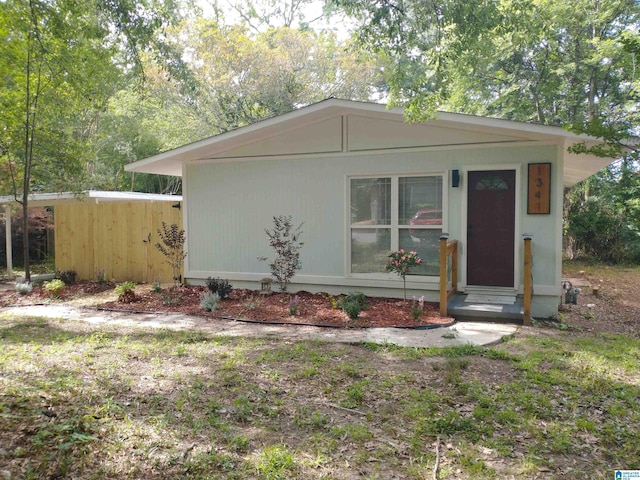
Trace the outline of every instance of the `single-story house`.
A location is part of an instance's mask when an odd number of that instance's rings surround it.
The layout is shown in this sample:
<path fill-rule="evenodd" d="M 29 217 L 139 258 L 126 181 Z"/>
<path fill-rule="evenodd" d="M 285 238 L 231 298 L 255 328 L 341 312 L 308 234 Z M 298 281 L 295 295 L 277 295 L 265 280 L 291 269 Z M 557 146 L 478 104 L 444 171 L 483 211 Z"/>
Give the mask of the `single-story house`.
<path fill-rule="evenodd" d="M 410 125 L 404 121 L 402 109 L 378 104 L 330 99 L 128 164 L 127 171 L 182 176 L 187 252 L 185 279 L 196 285 L 212 275 L 227 278 L 237 287 L 257 287 L 270 270 L 258 257 L 272 256 L 264 230 L 273 226 L 272 216 L 291 215 L 296 223 L 303 223 L 302 269 L 293 279 L 292 289 L 335 293 L 357 291 L 380 296 L 402 296 L 402 280 L 384 269 L 390 250 L 415 250 L 424 262 L 407 277 L 408 294 L 439 300 L 439 239 L 444 233 L 457 242 L 457 290 L 466 293 L 523 295 L 524 284 L 524 236 L 532 238 L 532 316 L 544 317 L 556 314 L 561 290 L 563 190 L 606 166 L 612 160 L 569 153 L 567 147 L 577 142 L 596 142 L 592 137 L 574 135 L 561 128 L 460 114 L 439 113 L 435 119 Z"/>
<path fill-rule="evenodd" d="M 152 282 L 157 279 L 164 283 L 172 282 L 173 273 L 165 258 L 154 245 L 160 241 L 158 232 L 164 222 L 169 225 L 176 223 L 182 229 L 181 196 L 128 192 L 98 191 L 91 190 L 78 192 L 35 193 L 29 197 L 29 207 L 54 207 L 55 266 L 57 270 L 76 270 L 78 279 L 93 280 L 102 275 L 107 280 L 123 281 Z M 7 225 L 5 242 L 8 276 L 12 278 L 11 211 L 21 207 L 14 197 L 0 197 L 0 205 L 4 205 Z"/>

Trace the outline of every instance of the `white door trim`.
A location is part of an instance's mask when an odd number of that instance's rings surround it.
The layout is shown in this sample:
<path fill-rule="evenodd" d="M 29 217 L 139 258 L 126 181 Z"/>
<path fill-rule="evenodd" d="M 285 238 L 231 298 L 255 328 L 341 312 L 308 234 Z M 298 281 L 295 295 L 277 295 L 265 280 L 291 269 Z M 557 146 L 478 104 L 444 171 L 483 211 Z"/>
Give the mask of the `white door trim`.
<path fill-rule="evenodd" d="M 459 290 L 464 292 L 471 291 L 504 292 L 515 293 L 519 293 L 520 263 L 520 247 L 519 242 L 521 238 L 521 202 L 522 164 L 504 164 L 494 165 L 482 164 L 462 167 L 462 171 L 464 180 L 462 183 L 463 190 L 462 194 L 461 223 L 460 227 L 461 237 L 458 244 L 462 246 L 460 257 L 461 273 L 461 281 L 459 286 Z M 466 243 L 467 239 L 468 213 L 468 180 L 470 171 L 493 171 L 496 170 L 515 170 L 515 208 L 514 239 L 514 272 L 513 287 L 467 286 L 467 247 Z"/>

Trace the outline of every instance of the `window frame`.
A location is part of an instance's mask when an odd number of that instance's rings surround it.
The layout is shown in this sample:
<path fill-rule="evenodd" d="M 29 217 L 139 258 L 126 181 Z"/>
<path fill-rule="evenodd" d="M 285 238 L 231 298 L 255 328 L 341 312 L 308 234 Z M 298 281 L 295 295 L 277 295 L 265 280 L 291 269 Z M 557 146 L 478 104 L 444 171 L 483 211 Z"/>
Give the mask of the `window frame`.
<path fill-rule="evenodd" d="M 356 273 L 352 272 L 352 229 L 389 229 L 391 233 L 391 251 L 397 251 L 399 247 L 401 229 L 411 229 L 439 230 L 443 233 L 448 231 L 448 203 L 449 181 L 448 171 L 439 170 L 437 171 L 402 173 L 386 173 L 359 175 L 355 174 L 346 176 L 346 206 L 345 210 L 346 226 L 345 236 L 346 240 L 345 253 L 345 277 L 384 280 L 394 279 L 395 275 L 391 273 Z M 440 225 L 412 225 L 399 223 L 399 206 L 400 200 L 399 179 L 412 177 L 441 177 L 442 181 L 441 194 L 442 216 Z M 369 225 L 352 225 L 351 220 L 351 181 L 359 179 L 384 179 L 388 177 L 391 181 L 390 199 L 391 219 L 390 224 Z M 432 281 L 440 276 L 412 275 L 409 278 L 413 281 Z"/>

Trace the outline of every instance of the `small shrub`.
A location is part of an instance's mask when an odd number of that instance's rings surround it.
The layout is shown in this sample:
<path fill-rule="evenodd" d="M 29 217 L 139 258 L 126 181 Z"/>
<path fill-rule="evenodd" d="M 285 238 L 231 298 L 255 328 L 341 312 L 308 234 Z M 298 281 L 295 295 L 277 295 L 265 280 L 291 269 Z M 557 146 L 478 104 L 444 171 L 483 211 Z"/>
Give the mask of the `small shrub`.
<path fill-rule="evenodd" d="M 206 311 L 211 312 L 215 311 L 218 307 L 219 302 L 221 298 L 218 293 L 207 292 L 201 296 L 200 305 L 201 308 Z"/>
<path fill-rule="evenodd" d="M 294 316 L 298 315 L 299 311 L 300 303 L 300 298 L 296 295 L 290 300 L 289 305 L 289 311 L 290 315 Z"/>
<path fill-rule="evenodd" d="M 262 301 L 261 297 L 253 296 L 243 300 L 242 305 L 245 309 L 250 311 L 258 308 L 262 305 Z"/>
<path fill-rule="evenodd" d="M 345 300 L 357 302 L 363 311 L 364 310 L 368 308 L 368 302 L 365 294 L 361 292 L 353 291 L 355 292 L 350 292 L 345 298 Z"/>
<path fill-rule="evenodd" d="M 422 316 L 424 309 L 424 300 L 425 302 L 424 295 L 417 299 L 414 295 L 412 302 L 411 317 L 416 321 Z"/>
<path fill-rule="evenodd" d="M 160 279 L 156 278 L 153 282 L 152 290 L 154 293 L 158 293 L 162 292 L 161 282 Z"/>
<path fill-rule="evenodd" d="M 368 307 L 368 302 L 366 297 L 364 293 L 355 291 L 357 292 L 351 292 L 347 295 L 336 301 L 336 307 L 344 310 L 343 305 L 348 302 L 354 302 L 359 305 L 361 310 L 366 310 Z"/>
<path fill-rule="evenodd" d="M 166 263 L 171 266 L 173 275 L 174 286 L 178 286 L 182 281 L 182 269 L 187 253 L 183 251 L 186 240 L 185 229 L 179 229 L 177 224 L 173 224 L 169 226 L 164 222 L 162 222 L 162 229 L 157 229 L 161 242 L 156 243 L 156 249 L 166 257 Z"/>
<path fill-rule="evenodd" d="M 43 289 L 47 291 L 52 297 L 56 298 L 60 297 L 61 294 L 66 285 L 62 280 L 58 279 L 54 279 L 43 284 Z"/>
<path fill-rule="evenodd" d="M 292 217 L 283 215 L 282 216 L 273 216 L 274 226 L 273 230 L 266 229 L 265 232 L 271 246 L 275 251 L 276 256 L 269 265 L 273 276 L 276 280 L 279 286 L 281 291 L 286 292 L 289 284 L 296 272 L 302 268 L 300 257 L 300 250 L 305 243 L 298 241 L 303 232 L 301 230 L 302 224 L 294 229 Z M 268 257 L 257 257 L 261 261 L 267 261 Z"/>
<path fill-rule="evenodd" d="M 16 283 L 15 285 L 15 289 L 19 294 L 24 296 L 27 295 L 31 294 L 33 287 L 31 283 L 29 282 L 25 282 L 23 283 Z"/>
<path fill-rule="evenodd" d="M 362 310 L 362 308 L 360 304 L 357 300 L 353 299 L 349 299 L 349 297 L 345 297 L 342 302 L 341 309 L 348 315 L 351 320 L 357 319 Z"/>
<path fill-rule="evenodd" d="M 107 282 L 106 275 L 106 271 L 103 269 L 99 270 L 97 270 L 95 274 L 97 283 L 100 284 L 104 284 Z"/>
<path fill-rule="evenodd" d="M 134 290 L 136 285 L 135 283 L 130 281 L 127 281 L 117 285 L 114 290 L 116 294 L 120 295 L 126 291 L 132 291 Z"/>
<path fill-rule="evenodd" d="M 72 269 L 68 270 L 55 270 L 55 278 L 62 280 L 66 285 L 73 285 L 76 283 L 77 273 L 75 270 Z"/>
<path fill-rule="evenodd" d="M 162 304 L 168 306 L 177 304 L 179 301 L 179 297 L 170 293 L 166 293 L 168 294 L 162 295 Z"/>
<path fill-rule="evenodd" d="M 131 303 L 137 300 L 137 297 L 134 291 L 135 287 L 135 283 L 130 281 L 126 281 L 116 286 L 114 290 L 115 293 L 118 294 L 118 301 L 122 303 Z"/>
<path fill-rule="evenodd" d="M 412 268 L 419 266 L 422 262 L 422 260 L 415 251 L 406 252 L 403 248 L 395 252 L 391 252 L 388 256 L 389 260 L 386 266 L 386 271 L 395 273 L 403 279 L 403 288 L 404 300 L 406 300 L 406 276 Z"/>
<path fill-rule="evenodd" d="M 232 286 L 227 279 L 207 277 L 206 284 L 209 290 L 213 294 L 219 294 L 220 299 L 224 299 L 228 297 L 232 290 Z"/>
<path fill-rule="evenodd" d="M 339 300 L 335 297 L 331 295 L 328 296 L 330 297 L 328 297 L 331 304 L 331 308 L 334 309 L 336 309 L 340 308 L 339 305 Z"/>

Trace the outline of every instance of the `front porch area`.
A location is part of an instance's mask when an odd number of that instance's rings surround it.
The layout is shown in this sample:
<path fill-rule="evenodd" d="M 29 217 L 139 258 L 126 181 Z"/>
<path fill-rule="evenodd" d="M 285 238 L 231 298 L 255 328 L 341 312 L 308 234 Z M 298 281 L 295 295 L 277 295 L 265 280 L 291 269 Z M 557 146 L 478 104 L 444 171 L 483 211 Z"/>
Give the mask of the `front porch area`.
<path fill-rule="evenodd" d="M 458 256 L 458 241 L 449 239 L 447 234 L 443 234 L 440 238 L 440 314 L 460 320 L 480 320 L 504 322 L 514 322 L 531 325 L 532 279 L 531 271 L 532 263 L 532 254 L 531 237 L 527 235 L 524 239 L 524 294 L 515 296 L 497 295 L 470 295 L 459 292 L 457 288 Z"/>
<path fill-rule="evenodd" d="M 456 293 L 451 296 L 447 303 L 447 311 L 449 316 L 461 321 L 473 321 L 482 320 L 498 322 L 515 323 L 524 323 L 524 297 L 520 295 L 514 297 L 512 304 L 510 298 L 503 302 L 499 298 L 491 298 L 488 296 L 473 296 L 460 293 Z M 487 297 L 485 298 L 472 298 L 474 297 Z"/>

